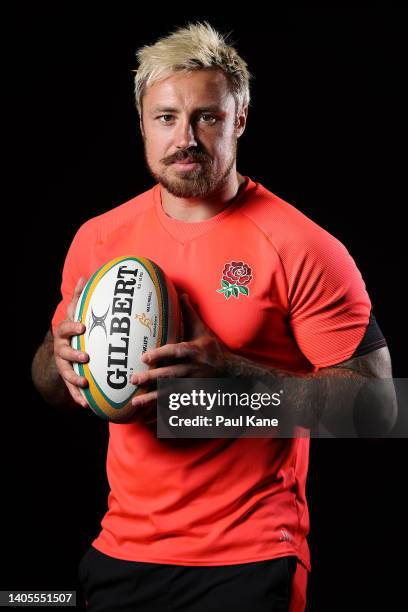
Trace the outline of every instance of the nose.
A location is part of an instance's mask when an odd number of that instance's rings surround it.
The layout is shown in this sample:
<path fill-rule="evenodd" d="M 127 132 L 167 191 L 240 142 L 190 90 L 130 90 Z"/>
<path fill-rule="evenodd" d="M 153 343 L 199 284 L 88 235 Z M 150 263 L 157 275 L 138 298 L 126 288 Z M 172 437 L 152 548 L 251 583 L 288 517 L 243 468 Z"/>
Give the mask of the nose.
<path fill-rule="evenodd" d="M 178 128 L 176 134 L 176 145 L 177 149 L 186 149 L 193 146 L 197 146 L 197 144 L 192 123 L 187 119 L 179 122 Z"/>

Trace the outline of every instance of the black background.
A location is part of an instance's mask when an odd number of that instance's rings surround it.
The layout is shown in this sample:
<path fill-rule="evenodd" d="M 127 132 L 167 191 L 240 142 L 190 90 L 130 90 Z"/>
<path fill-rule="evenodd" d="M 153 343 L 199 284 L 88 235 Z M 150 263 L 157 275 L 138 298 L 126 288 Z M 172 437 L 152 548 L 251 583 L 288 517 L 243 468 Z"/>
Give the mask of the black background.
<path fill-rule="evenodd" d="M 18 271 L 8 278 L 6 328 L 10 333 L 6 354 L 16 367 L 5 368 L 7 387 L 14 390 L 4 405 L 2 480 L 2 589 L 76 589 L 76 564 L 98 532 L 106 506 L 105 452 L 107 425 L 83 409 L 69 414 L 48 407 L 37 394 L 30 380 L 31 359 L 46 331 L 59 298 L 60 273 L 68 244 L 81 223 L 153 186 L 145 165 L 132 91 L 136 49 L 190 20 L 205 19 L 229 36 L 255 76 L 247 128 L 239 143 L 238 169 L 293 204 L 345 243 L 361 271 L 392 356 L 394 376 L 407 376 L 403 345 L 405 326 L 403 248 L 403 220 L 402 149 L 403 13 L 389 5 L 319 8 L 315 6 L 257 9 L 255 5 L 200 11 L 154 8 L 147 14 L 121 3 L 88 11 L 63 2 L 58 9 L 25 9 L 7 19 L 5 29 L 12 31 L 6 59 L 11 75 L 11 110 L 4 121 L 11 134 L 8 156 L 12 186 L 3 217 L 7 259 L 17 258 Z M 405 440 L 313 440 L 311 444 L 308 496 L 311 519 L 310 543 L 313 568 L 309 586 L 313 611 L 405 609 L 397 575 L 404 565 L 404 538 Z"/>

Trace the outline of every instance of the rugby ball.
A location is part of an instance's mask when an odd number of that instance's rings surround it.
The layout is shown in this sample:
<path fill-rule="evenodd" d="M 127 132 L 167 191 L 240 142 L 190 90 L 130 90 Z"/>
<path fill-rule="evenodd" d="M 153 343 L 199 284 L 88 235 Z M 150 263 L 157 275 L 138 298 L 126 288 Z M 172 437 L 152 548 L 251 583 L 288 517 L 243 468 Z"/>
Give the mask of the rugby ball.
<path fill-rule="evenodd" d="M 174 285 L 157 264 L 146 258 L 130 256 L 122 256 L 109 261 L 96 271 L 85 286 L 78 301 L 75 316 L 75 321 L 81 321 L 86 327 L 84 334 L 72 337 L 71 344 L 75 349 L 88 353 L 90 360 L 86 363 L 73 363 L 74 371 L 88 380 L 88 387 L 80 389 L 90 407 L 99 417 L 116 422 L 126 422 L 133 416 L 135 409 L 131 403 L 132 397 L 147 391 L 130 383 L 131 375 L 150 368 L 140 360 L 143 353 L 152 348 L 167 344 L 181 341 L 183 333 L 182 315 L 178 296 Z"/>

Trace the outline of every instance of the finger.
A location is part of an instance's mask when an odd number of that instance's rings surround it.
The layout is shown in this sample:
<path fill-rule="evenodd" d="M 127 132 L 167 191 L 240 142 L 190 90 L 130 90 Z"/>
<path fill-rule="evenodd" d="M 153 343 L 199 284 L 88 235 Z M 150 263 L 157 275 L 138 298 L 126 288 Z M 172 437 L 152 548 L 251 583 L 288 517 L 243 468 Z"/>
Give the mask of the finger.
<path fill-rule="evenodd" d="M 56 331 L 55 338 L 62 338 L 70 340 L 72 336 L 79 335 L 84 333 L 86 328 L 84 324 L 80 322 L 75 322 L 71 320 L 66 319 L 65 321 L 61 322 Z"/>
<path fill-rule="evenodd" d="M 86 400 L 81 393 L 78 388 L 73 385 L 69 383 L 65 383 L 71 396 L 75 402 L 79 404 L 85 408 L 89 408 L 89 406 Z"/>
<path fill-rule="evenodd" d="M 69 363 L 67 366 L 65 360 L 58 361 L 58 358 L 55 359 L 57 366 L 60 375 L 66 383 L 70 383 L 72 385 L 76 387 L 80 387 L 84 388 L 88 386 L 88 382 L 86 378 L 77 374 Z"/>
<path fill-rule="evenodd" d="M 174 364 L 174 365 L 153 369 L 135 374 L 132 375 L 131 379 L 131 383 L 141 386 L 148 384 L 160 378 L 174 378 L 187 377 L 192 368 L 190 364 Z"/>
<path fill-rule="evenodd" d="M 68 361 L 72 363 L 85 363 L 89 361 L 89 356 L 87 353 L 74 349 L 68 345 L 64 345 L 57 347 L 55 353 L 58 357 L 64 360 Z"/>
<path fill-rule="evenodd" d="M 78 280 L 75 289 L 74 288 L 73 299 L 74 299 L 78 300 L 87 282 L 87 278 L 83 276 L 81 276 Z"/>
<path fill-rule="evenodd" d="M 72 298 L 70 302 L 67 307 L 67 318 L 70 320 L 74 320 L 75 313 L 78 301 L 81 294 L 88 280 L 84 277 L 80 277 L 75 287 Z"/>
<path fill-rule="evenodd" d="M 152 391 L 147 393 L 135 396 L 132 400 L 132 405 L 138 408 L 138 412 L 141 411 L 140 414 L 156 406 L 157 402 L 157 391 Z"/>
<path fill-rule="evenodd" d="M 183 312 L 183 316 L 187 323 L 189 327 L 188 333 L 189 337 L 193 338 L 202 335 L 206 332 L 208 328 L 196 311 L 191 302 L 189 295 L 185 293 L 180 296 L 181 298 L 181 303 Z"/>
<path fill-rule="evenodd" d="M 136 409 L 133 415 L 128 422 L 138 422 L 143 421 L 147 424 L 152 423 L 157 420 L 156 405 L 157 407 L 157 398 L 156 391 L 135 397 L 132 401 L 132 404 Z"/>
<path fill-rule="evenodd" d="M 151 364 L 164 359 L 177 359 L 191 357 L 196 353 L 196 349 L 193 346 L 186 342 L 181 342 L 179 343 L 170 343 L 154 349 L 151 349 L 142 355 L 141 361 L 148 364 Z"/>

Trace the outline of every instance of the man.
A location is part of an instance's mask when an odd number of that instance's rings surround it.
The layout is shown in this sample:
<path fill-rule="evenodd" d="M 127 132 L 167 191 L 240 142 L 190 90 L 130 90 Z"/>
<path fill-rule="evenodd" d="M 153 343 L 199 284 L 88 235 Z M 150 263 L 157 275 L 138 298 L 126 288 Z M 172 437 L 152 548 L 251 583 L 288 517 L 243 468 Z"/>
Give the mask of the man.
<path fill-rule="evenodd" d="M 362 277 L 344 246 L 292 206 L 236 170 L 237 141 L 245 129 L 248 113 L 250 76 L 244 61 L 208 23 L 190 25 L 138 51 L 139 67 L 136 73 L 136 100 L 147 165 L 157 184 L 151 189 L 82 225 L 67 253 L 62 280 L 62 299 L 54 314 L 51 328 L 33 360 L 33 381 L 46 400 L 56 405 L 85 404 L 79 390 L 87 381 L 76 375 L 71 364 L 89 359 L 70 347 L 71 336 L 85 332 L 83 324 L 73 322 L 74 309 L 84 283 L 100 265 L 119 255 L 133 253 L 156 261 L 174 282 L 183 300 L 188 335 L 183 342 L 149 351 L 144 357 L 151 370 L 132 376 L 133 384 L 154 384 L 160 376 L 191 377 L 229 376 L 268 384 L 280 377 L 293 377 L 300 385 L 291 405 L 300 425 L 313 428 L 319 417 L 330 431 L 353 422 L 339 395 L 338 380 L 350 381 L 358 387 L 366 378 L 391 378 L 391 363 L 386 343 L 377 325 Z M 91 610 L 268 610 L 299 612 L 306 609 L 307 575 L 311 568 L 307 539 L 309 523 L 305 492 L 309 443 L 308 437 L 289 439 L 260 438 L 172 440 L 158 439 L 144 416 L 154 407 L 158 391 L 152 390 L 134 400 L 139 415 L 130 424 L 110 424 L 107 470 L 111 490 L 101 531 L 80 563 L 80 575 Z M 373 408 L 373 415 L 385 432 L 391 428 L 395 419 L 394 397 Z M 322 382 L 318 395 L 310 380 Z"/>

